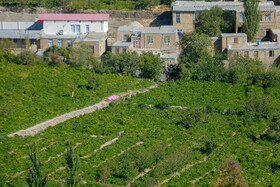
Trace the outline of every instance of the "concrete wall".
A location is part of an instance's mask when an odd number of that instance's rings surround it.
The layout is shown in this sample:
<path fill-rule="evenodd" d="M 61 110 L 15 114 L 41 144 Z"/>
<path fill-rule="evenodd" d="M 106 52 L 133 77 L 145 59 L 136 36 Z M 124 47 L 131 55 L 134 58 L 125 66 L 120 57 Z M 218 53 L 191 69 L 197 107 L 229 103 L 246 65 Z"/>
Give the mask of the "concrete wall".
<path fill-rule="evenodd" d="M 84 42 L 84 44 L 91 46 L 95 47 L 94 48 L 94 55 L 97 59 L 98 58 L 104 53 L 105 53 L 106 49 L 106 40 L 101 40 L 103 41 L 95 42 Z"/>
<path fill-rule="evenodd" d="M 269 67 L 270 67 L 275 63 L 279 64 L 280 62 L 280 49 L 276 49 L 278 50 L 271 50 L 273 51 L 274 51 L 274 56 L 272 57 L 269 56 L 269 52 L 270 50 L 255 50 L 239 51 L 235 51 L 229 54 L 232 55 L 247 55 L 251 58 L 256 58 L 262 61 L 264 66 Z M 255 51 L 258 51 L 258 56 L 255 56 Z"/>
<path fill-rule="evenodd" d="M 49 34 L 55 34 L 62 30 L 66 33 L 64 34 L 77 34 L 71 32 L 71 25 L 80 25 L 80 33 L 85 34 L 86 32 L 86 25 L 89 25 L 90 29 L 90 32 L 107 32 L 108 30 L 108 21 L 44 21 L 43 24 L 44 33 Z"/>
<path fill-rule="evenodd" d="M 184 31 L 182 32 L 190 33 L 188 32 L 193 32 L 195 28 L 194 23 L 195 17 L 195 13 L 193 12 L 180 12 L 180 23 L 176 23 L 176 12 L 172 12 L 172 21 L 173 25 L 177 26 L 177 29 L 181 29 Z"/>
<path fill-rule="evenodd" d="M 39 43 L 40 49 L 47 49 L 49 47 L 48 43 L 49 39 L 41 39 Z M 68 40 L 72 40 L 72 45 L 74 40 L 75 39 L 62 39 L 62 42 L 63 46 L 61 47 L 68 47 Z M 52 39 L 53 41 L 53 45 L 59 46 L 58 45 L 58 40 L 60 39 Z"/>
<path fill-rule="evenodd" d="M 231 36 L 229 37 L 222 37 L 221 42 L 221 51 L 224 52 L 226 48 L 227 50 L 228 45 L 231 45 L 231 48 L 242 48 L 247 46 L 247 36 Z M 234 38 L 237 38 L 237 43 L 233 42 L 235 41 Z"/>
<path fill-rule="evenodd" d="M 177 33 L 173 33 L 175 34 L 141 34 L 141 48 L 146 48 L 159 49 L 163 49 L 176 50 L 177 44 Z M 165 36 L 169 36 L 170 38 L 170 43 L 166 43 L 164 42 L 164 38 Z M 147 40 L 148 36 L 152 37 L 153 39 L 153 43 L 149 44 Z"/>

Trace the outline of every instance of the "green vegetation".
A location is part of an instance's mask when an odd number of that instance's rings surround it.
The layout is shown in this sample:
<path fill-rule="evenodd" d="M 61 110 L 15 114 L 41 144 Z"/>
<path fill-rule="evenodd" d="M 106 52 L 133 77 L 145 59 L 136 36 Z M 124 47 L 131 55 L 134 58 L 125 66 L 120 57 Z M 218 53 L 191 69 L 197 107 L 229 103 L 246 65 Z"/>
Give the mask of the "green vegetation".
<path fill-rule="evenodd" d="M 228 11 L 216 6 L 217 7 L 213 7 L 209 10 L 205 10 L 199 14 L 199 15 L 196 21 L 195 28 L 195 32 L 202 34 L 206 34 L 211 37 L 218 36 L 222 33 L 232 33 L 235 27 L 235 16 L 232 12 Z"/>
<path fill-rule="evenodd" d="M 258 8 L 259 0 L 244 0 L 244 5 L 243 3 L 244 8 L 243 19 L 244 22 L 242 27 L 242 31 L 247 34 L 248 40 L 251 41 L 254 39 L 258 31 L 261 16 L 260 12 Z"/>
<path fill-rule="evenodd" d="M 170 5 L 172 1 L 170 0 L 136 0 L 138 1 L 130 0 L 0 0 L 0 6 L 15 7 L 49 7 L 47 8 L 60 7 L 66 9 L 74 10 L 81 9 L 144 9 L 147 7 L 155 6 L 156 5 L 163 4 Z"/>
<path fill-rule="evenodd" d="M 0 134 L 7 134 L 22 129 L 64 113 L 77 109 L 94 104 L 101 100 L 101 99 L 114 93 L 123 92 L 130 90 L 143 88 L 153 84 L 147 80 L 141 80 L 127 76 L 121 76 L 114 74 L 95 74 L 89 69 L 72 68 L 68 66 L 56 66 L 52 67 L 44 65 L 37 65 L 29 66 L 6 63 L 0 63 L 0 101 L 1 105 L 0 112 L 0 122 L 1 120 Z M 75 96 L 71 97 L 71 92 L 73 91 Z"/>
<path fill-rule="evenodd" d="M 265 89 L 260 85 L 248 85 L 241 83 L 236 83 L 232 87 L 231 83 L 215 82 L 189 81 L 182 80 L 174 82 L 167 82 L 148 92 L 134 96 L 129 99 L 119 103 L 113 103 L 110 107 L 76 118 L 67 121 L 32 137 L 20 138 L 10 138 L 2 137 L 0 147 L 1 151 L 0 162 L 2 169 L 2 175 L 12 185 L 24 184 L 24 180 L 20 178 L 23 174 L 16 178 L 12 178 L 15 174 L 26 170 L 25 165 L 28 152 L 28 143 L 37 141 L 39 151 L 38 155 L 42 160 L 44 170 L 51 174 L 47 185 L 60 186 L 62 182 L 54 182 L 66 179 L 67 171 L 58 169 L 67 164 L 64 158 L 65 147 L 64 142 L 70 138 L 75 148 L 75 153 L 80 155 L 81 166 L 80 171 L 81 182 L 97 186 L 103 184 L 126 185 L 132 182 L 134 186 L 155 185 L 170 177 L 174 172 L 178 172 L 187 167 L 180 175 L 171 179 L 165 186 L 190 186 L 195 179 L 201 177 L 195 184 L 199 186 L 206 186 L 213 185 L 220 178 L 227 178 L 226 176 L 222 177 L 218 167 L 228 158 L 239 161 L 240 167 L 236 163 L 230 173 L 221 166 L 221 171 L 225 171 L 233 181 L 240 181 L 231 178 L 231 173 L 241 174 L 242 178 L 247 180 L 250 186 L 257 184 L 261 186 L 279 185 L 279 159 L 280 149 L 277 140 L 270 137 L 270 133 L 265 133 L 270 124 L 276 121 L 272 114 L 279 110 L 280 87 L 269 87 Z M 266 104 L 258 105 L 251 102 L 264 102 L 254 98 L 270 99 L 267 110 L 259 110 Z M 189 110 L 173 109 L 169 107 L 174 105 L 187 106 Z M 150 169 L 148 173 L 134 181 L 134 178 L 146 169 Z M 145 104 L 155 104 L 163 107 L 149 107 Z M 117 138 L 111 145 L 101 146 Z"/>

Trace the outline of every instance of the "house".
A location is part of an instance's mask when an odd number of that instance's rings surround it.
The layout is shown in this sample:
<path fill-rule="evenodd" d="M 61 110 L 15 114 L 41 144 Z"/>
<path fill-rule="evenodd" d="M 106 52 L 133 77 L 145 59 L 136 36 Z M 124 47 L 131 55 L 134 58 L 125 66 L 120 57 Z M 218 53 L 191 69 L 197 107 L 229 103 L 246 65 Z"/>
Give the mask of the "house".
<path fill-rule="evenodd" d="M 74 45 L 72 44 L 84 43 L 88 45 L 92 48 L 94 54 L 97 58 L 101 56 L 106 50 L 106 45 L 108 26 L 109 14 L 41 14 L 38 21 L 43 23 L 43 29 L 40 40 L 40 49 L 43 50 L 54 45 L 61 47 L 66 47 Z"/>
<path fill-rule="evenodd" d="M 177 62 L 178 50 L 178 39 L 177 30 L 176 26 L 168 26 L 154 27 L 132 26 L 122 26 L 118 28 L 117 33 L 117 40 L 112 46 L 112 52 L 115 54 L 130 51 L 136 51 L 139 55 L 143 52 L 147 52 L 149 51 L 155 54 L 159 54 L 164 61 L 168 63 L 173 63 Z"/>
<path fill-rule="evenodd" d="M 5 40 L 10 41 L 11 44 L 13 48 L 13 52 L 16 54 L 22 51 L 22 50 L 26 48 L 26 40 L 29 40 L 30 45 L 30 49 L 34 52 L 38 51 L 42 25 L 42 24 L 38 22 L 7 22 L 1 21 L 0 24 L 0 40 Z"/>
<path fill-rule="evenodd" d="M 195 21 L 198 17 L 199 13 L 205 10 L 208 10 L 215 6 L 221 7 L 223 10 L 227 10 L 232 12 L 235 17 L 236 22 L 235 27 L 233 32 L 237 33 L 241 33 L 241 29 L 243 22 L 242 11 L 244 13 L 243 2 L 229 1 L 209 2 L 201 1 L 176 1 L 171 5 L 172 17 L 173 26 L 177 26 L 178 32 L 180 34 L 184 32 L 188 33 L 195 31 Z M 256 36 L 256 40 L 267 40 L 267 41 L 271 40 L 271 29 L 280 29 L 280 6 L 275 6 L 273 1 L 268 1 L 266 2 L 259 2 L 259 9 L 261 13 L 261 20 L 259 26 L 259 30 Z"/>
<path fill-rule="evenodd" d="M 248 56 L 251 58 L 256 58 L 262 61 L 264 66 L 269 67 L 273 66 L 275 64 L 279 64 L 280 62 L 280 46 L 278 42 L 263 41 L 253 42 L 247 42 L 247 35 L 243 33 L 228 33 L 224 34 L 220 34 L 222 35 L 219 37 L 212 37 L 212 42 L 214 45 L 215 49 L 221 52 L 226 52 L 230 56 L 235 55 L 239 55 Z"/>

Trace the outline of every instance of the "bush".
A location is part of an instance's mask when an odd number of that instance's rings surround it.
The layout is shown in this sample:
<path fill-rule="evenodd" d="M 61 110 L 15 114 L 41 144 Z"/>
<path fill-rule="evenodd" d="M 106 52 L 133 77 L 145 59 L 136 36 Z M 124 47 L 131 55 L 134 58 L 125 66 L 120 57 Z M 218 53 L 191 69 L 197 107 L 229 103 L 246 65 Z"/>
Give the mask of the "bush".
<path fill-rule="evenodd" d="M 25 50 L 22 52 L 18 55 L 17 55 L 16 59 L 16 63 L 18 64 L 27 65 L 31 65 L 38 64 L 42 63 L 42 61 L 41 57 L 38 56 L 32 52 L 28 50 Z"/>

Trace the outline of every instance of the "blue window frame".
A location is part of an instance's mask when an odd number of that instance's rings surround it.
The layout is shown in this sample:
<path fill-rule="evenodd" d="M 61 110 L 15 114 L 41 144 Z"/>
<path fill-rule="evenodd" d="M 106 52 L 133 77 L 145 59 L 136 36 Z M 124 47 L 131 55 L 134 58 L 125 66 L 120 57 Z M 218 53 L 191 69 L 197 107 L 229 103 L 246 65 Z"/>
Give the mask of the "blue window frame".
<path fill-rule="evenodd" d="M 58 47 L 63 47 L 63 41 L 62 40 L 58 40 Z"/>
<path fill-rule="evenodd" d="M 51 47 L 53 46 L 53 40 L 48 40 L 48 46 Z"/>

